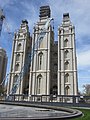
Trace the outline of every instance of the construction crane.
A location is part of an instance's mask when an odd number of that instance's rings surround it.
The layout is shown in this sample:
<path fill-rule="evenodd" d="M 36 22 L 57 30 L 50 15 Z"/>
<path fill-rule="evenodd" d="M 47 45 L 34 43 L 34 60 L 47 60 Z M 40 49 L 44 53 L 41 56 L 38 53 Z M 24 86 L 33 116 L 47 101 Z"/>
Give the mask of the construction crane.
<path fill-rule="evenodd" d="M 1 35 L 3 23 L 5 26 L 8 34 L 12 37 L 11 35 L 10 28 L 6 20 L 6 18 L 2 8 L 0 6 L 0 37 Z M 9 78 L 9 74 L 7 74 L 0 84 L 0 86 L 5 86 L 6 85 Z"/>
<path fill-rule="evenodd" d="M 2 10 L 0 6 L 0 35 L 1 37 L 2 27 L 3 23 L 5 19 L 5 16 L 3 12 L 3 8 Z M 5 79 L 3 79 L 3 80 L 0 84 L 1 86 L 5 84 L 5 81 L 7 77 L 8 75 L 5 77 Z"/>
<path fill-rule="evenodd" d="M 0 7 L 0 37 L 1 35 L 3 23 L 5 27 L 7 32 L 10 36 L 12 39 L 12 31 L 11 33 L 10 28 L 5 16 L 3 9 Z"/>
<path fill-rule="evenodd" d="M 13 94 L 16 93 L 17 90 L 20 85 L 21 81 L 22 80 L 24 75 L 26 74 L 31 63 L 35 54 L 36 54 L 36 51 L 33 51 L 38 48 L 46 33 L 48 27 L 50 22 L 52 22 L 50 21 L 54 19 L 50 18 L 49 18 L 45 24 L 41 29 L 41 31 L 35 43 L 33 46 L 32 50 L 30 51 L 32 52 L 27 55 L 26 65 L 25 63 L 24 66 L 22 68 L 20 74 L 19 72 L 19 76 L 12 88 L 9 94 Z M 7 23 L 5 19 L 5 15 L 3 13 L 3 9 L 0 8 L 0 35 L 1 37 L 2 26 L 4 21 L 4 25 L 5 24 L 8 34 L 10 33 L 9 25 Z M 1 84 L 0 82 L 0 85 L 3 85 L 4 87 L 5 83 L 9 80 L 9 74 L 7 74 L 5 78 L 5 80 L 4 78 Z M 40 39 L 41 37 L 42 39 Z"/>
<path fill-rule="evenodd" d="M 1 35 L 1 34 L 3 22 L 5 18 L 4 14 L 3 13 L 3 9 L 0 8 L 0 37 Z"/>
<path fill-rule="evenodd" d="M 36 41 L 34 45 L 33 46 L 32 50 L 31 51 L 27 56 L 27 58 L 26 62 L 22 68 L 20 73 L 19 74 L 19 75 L 11 90 L 9 94 L 7 95 L 7 99 L 11 100 L 10 96 L 11 98 L 10 94 L 15 94 L 19 86 L 20 86 L 21 80 L 23 80 L 23 76 L 28 72 L 28 69 L 34 57 L 34 56 L 36 53 L 35 49 L 37 49 L 42 41 L 45 35 L 50 23 L 53 19 L 54 18 L 48 18 L 47 22 L 45 24 L 41 29 L 41 33 L 40 31 L 38 38 L 34 41 Z"/>

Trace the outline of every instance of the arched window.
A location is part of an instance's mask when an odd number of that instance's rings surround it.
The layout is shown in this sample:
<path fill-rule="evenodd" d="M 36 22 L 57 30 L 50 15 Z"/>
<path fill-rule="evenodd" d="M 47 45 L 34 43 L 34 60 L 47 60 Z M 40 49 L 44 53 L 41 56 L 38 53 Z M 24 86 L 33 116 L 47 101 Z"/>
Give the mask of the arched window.
<path fill-rule="evenodd" d="M 43 39 L 43 37 L 40 37 L 39 41 L 39 45 L 42 41 Z"/>
<path fill-rule="evenodd" d="M 65 95 L 69 95 L 69 90 L 70 90 L 69 86 L 66 86 L 65 89 Z"/>
<path fill-rule="evenodd" d="M 64 47 L 68 47 L 68 39 L 65 39 L 64 43 Z"/>
<path fill-rule="evenodd" d="M 19 66 L 18 62 L 15 66 L 15 71 L 18 71 L 19 70 Z"/>
<path fill-rule="evenodd" d="M 65 70 L 68 70 L 69 68 L 69 62 L 67 60 L 64 65 L 65 65 Z"/>
<path fill-rule="evenodd" d="M 36 88 L 37 94 L 39 94 L 41 93 L 41 87 L 42 75 L 39 75 L 37 78 L 37 90 Z"/>
<path fill-rule="evenodd" d="M 14 78 L 14 83 L 17 82 L 18 76 L 19 75 L 15 75 Z"/>
<path fill-rule="evenodd" d="M 40 71 L 42 67 L 42 61 L 43 53 L 41 53 L 43 52 L 39 53 L 38 58 L 38 67 Z"/>
<path fill-rule="evenodd" d="M 65 83 L 69 82 L 69 74 L 67 74 L 69 73 L 65 74 Z"/>
<path fill-rule="evenodd" d="M 16 61 L 19 61 L 20 59 L 20 54 L 17 54 L 16 57 Z"/>
<path fill-rule="evenodd" d="M 22 45 L 20 44 L 22 43 L 18 43 L 17 47 L 17 51 L 21 50 Z"/>
<path fill-rule="evenodd" d="M 54 85 L 52 88 L 52 93 L 53 95 L 57 95 L 57 85 Z"/>
<path fill-rule="evenodd" d="M 42 40 L 43 42 L 43 37 L 41 36 L 37 42 L 37 44 L 35 44 L 35 49 L 37 49 L 41 47 L 42 46 L 43 48 L 43 44 Z"/>
<path fill-rule="evenodd" d="M 67 49 L 64 53 L 64 57 L 67 58 L 69 57 L 69 51 Z"/>

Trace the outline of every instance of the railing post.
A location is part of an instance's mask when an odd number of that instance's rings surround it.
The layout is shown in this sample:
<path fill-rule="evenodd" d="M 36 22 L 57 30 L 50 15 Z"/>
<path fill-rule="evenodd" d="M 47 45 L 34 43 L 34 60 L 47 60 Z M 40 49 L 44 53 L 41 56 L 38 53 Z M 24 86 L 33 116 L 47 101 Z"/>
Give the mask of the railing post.
<path fill-rule="evenodd" d="M 41 104 L 42 102 L 42 94 L 41 96 Z"/>

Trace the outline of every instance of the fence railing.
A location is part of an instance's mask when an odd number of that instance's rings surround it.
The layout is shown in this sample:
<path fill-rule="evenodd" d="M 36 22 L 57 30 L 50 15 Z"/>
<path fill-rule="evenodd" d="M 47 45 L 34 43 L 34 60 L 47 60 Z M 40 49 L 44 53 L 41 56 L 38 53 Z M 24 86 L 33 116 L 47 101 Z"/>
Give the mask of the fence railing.
<path fill-rule="evenodd" d="M 6 98 L 8 97 L 5 95 L 0 95 L 0 100 L 8 101 L 20 101 L 35 102 L 54 102 L 69 103 L 79 103 L 77 102 L 82 103 L 90 103 L 90 96 L 82 96 L 78 95 L 80 96 L 76 95 L 78 96 L 72 95 L 28 95 L 22 94 L 20 95 L 17 94 L 13 95 L 9 95 L 9 96 L 8 100 Z"/>

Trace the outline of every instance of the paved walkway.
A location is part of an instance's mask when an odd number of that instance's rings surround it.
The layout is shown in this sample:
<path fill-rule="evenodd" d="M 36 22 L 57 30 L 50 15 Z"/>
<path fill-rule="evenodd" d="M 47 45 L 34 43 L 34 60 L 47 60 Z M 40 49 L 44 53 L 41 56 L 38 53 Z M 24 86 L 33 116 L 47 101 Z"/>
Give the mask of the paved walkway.
<path fill-rule="evenodd" d="M 0 104 L 0 119 L 3 117 L 9 118 L 8 117 L 14 118 L 12 117 L 21 117 L 26 118 L 27 117 L 31 118 L 36 117 L 34 118 L 43 117 L 52 117 L 65 116 L 69 114 L 68 112 L 59 111 L 48 109 L 41 108 L 29 107 L 18 106 L 8 105 L 4 105 Z"/>

